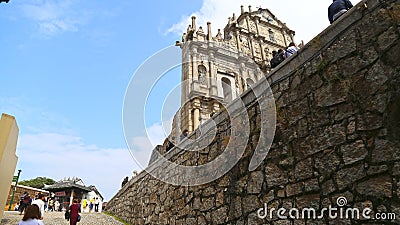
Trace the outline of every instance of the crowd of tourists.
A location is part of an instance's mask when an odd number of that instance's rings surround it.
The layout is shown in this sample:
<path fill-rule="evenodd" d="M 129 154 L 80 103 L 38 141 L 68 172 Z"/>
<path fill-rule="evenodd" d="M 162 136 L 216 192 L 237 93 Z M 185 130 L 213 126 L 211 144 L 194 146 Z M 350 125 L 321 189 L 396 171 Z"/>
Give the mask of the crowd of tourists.
<path fill-rule="evenodd" d="M 20 202 L 16 206 L 15 210 L 20 212 L 20 215 L 24 214 L 23 218 L 17 225 L 44 225 L 43 221 L 43 217 L 45 212 L 53 212 L 57 211 L 59 212 L 63 211 L 63 207 L 56 198 L 47 197 L 41 193 L 32 198 L 27 191 L 20 196 Z M 81 205 L 78 200 L 74 199 L 72 204 L 67 206 L 65 212 L 65 219 L 69 220 L 71 225 L 76 225 L 80 220 Z M 100 201 L 97 196 L 89 200 L 85 199 L 82 202 L 82 206 L 84 209 L 89 206 L 89 212 L 99 212 Z"/>
<path fill-rule="evenodd" d="M 281 49 L 272 51 L 272 56 L 274 57 L 270 60 L 270 64 L 271 68 L 274 68 L 278 66 L 279 64 L 299 50 L 299 49 L 292 41 L 287 48 L 285 50 Z"/>
<path fill-rule="evenodd" d="M 34 197 L 32 199 L 28 192 L 24 192 L 20 197 L 20 201 L 16 206 L 14 209 L 15 211 L 19 211 L 21 215 L 24 212 L 25 208 L 29 206 L 29 205 L 36 204 L 40 206 L 41 206 L 43 201 L 43 209 L 40 209 L 47 212 L 54 211 L 62 211 L 62 205 L 57 199 L 49 197 L 46 197 L 44 194 L 40 193 Z"/>

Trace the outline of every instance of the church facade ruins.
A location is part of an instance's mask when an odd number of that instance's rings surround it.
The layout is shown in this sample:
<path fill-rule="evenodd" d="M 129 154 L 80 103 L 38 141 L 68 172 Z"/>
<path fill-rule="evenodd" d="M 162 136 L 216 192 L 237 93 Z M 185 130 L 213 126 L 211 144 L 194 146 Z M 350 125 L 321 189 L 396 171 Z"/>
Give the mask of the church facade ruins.
<path fill-rule="evenodd" d="M 209 21 L 205 32 L 201 26 L 197 27 L 195 15 L 192 19 L 192 24 L 188 26 L 187 30 L 182 36 L 182 40 L 175 43 L 182 49 L 182 76 L 181 107 L 174 118 L 171 134 L 169 138 L 178 139 L 184 129 L 190 133 L 197 129 L 200 125 L 245 91 L 267 73 L 271 70 L 269 62 L 272 58 L 272 50 L 286 49 L 289 44 L 294 41 L 295 32 L 289 28 L 267 9 L 260 8 L 254 11 L 250 5 L 248 11 L 241 5 L 241 13 L 238 17 L 234 14 L 229 18 L 222 35 L 220 28 L 215 36 L 212 35 L 211 23 Z"/>

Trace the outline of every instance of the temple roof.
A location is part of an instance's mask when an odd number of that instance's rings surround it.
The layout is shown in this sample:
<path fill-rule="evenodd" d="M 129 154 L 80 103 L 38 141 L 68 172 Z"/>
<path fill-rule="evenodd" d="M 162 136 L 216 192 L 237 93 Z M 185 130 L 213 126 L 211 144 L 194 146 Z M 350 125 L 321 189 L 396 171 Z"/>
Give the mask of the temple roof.
<path fill-rule="evenodd" d="M 52 185 L 47 186 L 47 185 L 43 188 L 44 190 L 53 191 L 53 192 L 58 191 L 69 189 L 81 189 L 81 190 L 89 192 L 93 190 L 89 187 L 86 187 L 83 182 L 80 178 L 72 177 L 74 178 L 64 178 L 64 179 L 59 181 Z"/>
<path fill-rule="evenodd" d="M 104 198 L 97 189 L 94 185 L 90 185 L 89 188 L 93 191 L 99 196 L 103 199 L 104 199 Z"/>

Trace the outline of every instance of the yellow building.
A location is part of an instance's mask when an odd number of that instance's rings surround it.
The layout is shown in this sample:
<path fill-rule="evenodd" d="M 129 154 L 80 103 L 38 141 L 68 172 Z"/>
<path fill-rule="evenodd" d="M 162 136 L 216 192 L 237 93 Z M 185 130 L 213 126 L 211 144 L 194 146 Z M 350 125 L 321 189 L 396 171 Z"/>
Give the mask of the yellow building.
<path fill-rule="evenodd" d="M 0 121 L 0 182 L 0 205 L 4 206 L 7 200 L 12 179 L 15 171 L 18 158 L 16 155 L 16 146 L 18 137 L 19 129 L 17 125 L 14 117 L 6 114 L 2 114 Z M 3 213 L 3 207 L 0 207 L 0 220 L 2 219 Z"/>

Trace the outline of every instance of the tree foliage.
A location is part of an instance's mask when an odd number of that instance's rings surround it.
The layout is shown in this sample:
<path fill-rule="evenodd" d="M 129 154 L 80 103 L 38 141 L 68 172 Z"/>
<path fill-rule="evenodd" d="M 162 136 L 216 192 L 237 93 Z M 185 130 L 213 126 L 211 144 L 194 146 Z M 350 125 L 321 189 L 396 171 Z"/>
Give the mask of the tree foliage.
<path fill-rule="evenodd" d="M 51 185 L 55 183 L 55 181 L 53 179 L 45 177 L 38 177 L 33 179 L 27 180 L 25 180 L 18 182 L 18 184 L 27 186 L 41 189 L 42 188 L 43 188 L 45 184 L 47 185 Z"/>

